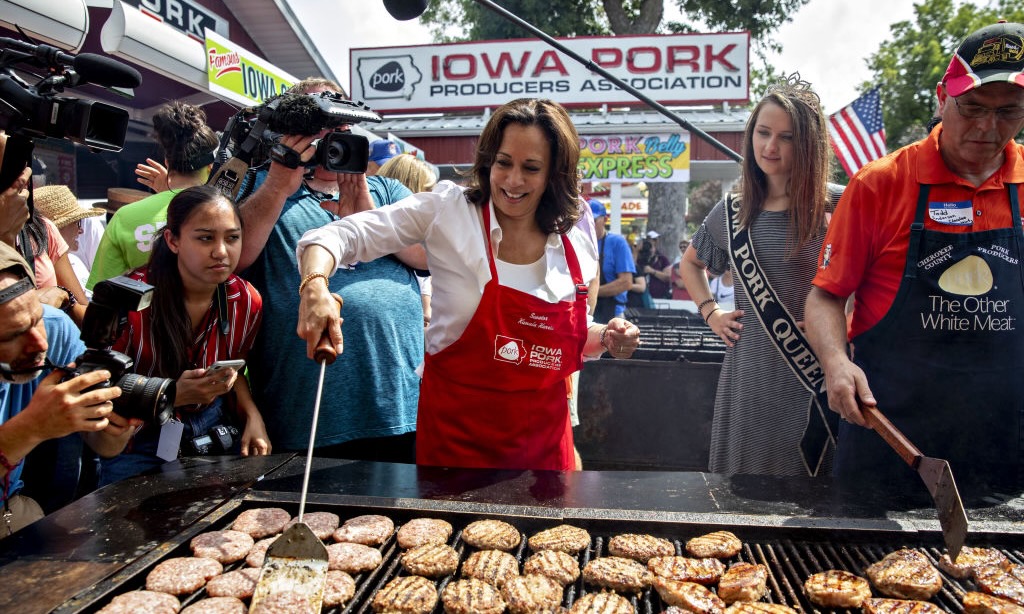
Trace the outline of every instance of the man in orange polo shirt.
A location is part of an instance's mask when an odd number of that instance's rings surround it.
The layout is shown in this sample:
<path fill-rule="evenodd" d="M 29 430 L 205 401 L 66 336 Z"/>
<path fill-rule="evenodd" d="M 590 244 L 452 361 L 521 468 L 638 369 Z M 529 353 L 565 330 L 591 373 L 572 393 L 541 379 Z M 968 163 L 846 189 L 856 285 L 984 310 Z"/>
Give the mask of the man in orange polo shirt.
<path fill-rule="evenodd" d="M 835 473 L 878 480 L 910 478 L 913 474 L 876 434 L 867 429 L 858 404 L 877 406 L 924 454 L 949 459 L 960 484 L 975 484 L 988 491 L 1006 492 L 1021 486 L 1024 397 L 1024 240 L 1019 203 L 1024 199 L 1024 147 L 1012 141 L 1024 126 L 1024 24 L 1002 22 L 971 33 L 959 46 L 936 92 L 941 121 L 927 137 L 864 167 L 849 183 L 828 230 L 805 315 L 808 337 L 825 370 L 830 406 L 841 415 Z M 843 309 L 851 293 L 856 297 L 849 334 L 852 361 L 847 352 L 847 322 Z"/>

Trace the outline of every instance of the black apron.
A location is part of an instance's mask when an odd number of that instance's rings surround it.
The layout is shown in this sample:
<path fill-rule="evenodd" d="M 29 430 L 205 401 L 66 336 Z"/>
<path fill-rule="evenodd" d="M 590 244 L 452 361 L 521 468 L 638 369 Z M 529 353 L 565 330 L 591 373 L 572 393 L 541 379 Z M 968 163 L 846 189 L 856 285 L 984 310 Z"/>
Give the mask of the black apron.
<path fill-rule="evenodd" d="M 1021 486 L 1021 417 L 1024 406 L 1024 322 L 1019 317 L 1024 307 L 1024 277 L 1020 260 L 1024 251 L 1017 185 L 1008 185 L 1013 227 L 957 234 L 924 229 L 924 221 L 928 206 L 928 185 L 921 185 L 902 282 L 892 305 L 880 322 L 853 340 L 854 362 L 864 370 L 880 409 L 925 455 L 948 460 L 960 488 L 978 492 L 1008 492 Z M 917 479 L 915 473 L 873 431 L 844 422 L 840 426 L 835 471 L 838 476 L 877 481 Z"/>

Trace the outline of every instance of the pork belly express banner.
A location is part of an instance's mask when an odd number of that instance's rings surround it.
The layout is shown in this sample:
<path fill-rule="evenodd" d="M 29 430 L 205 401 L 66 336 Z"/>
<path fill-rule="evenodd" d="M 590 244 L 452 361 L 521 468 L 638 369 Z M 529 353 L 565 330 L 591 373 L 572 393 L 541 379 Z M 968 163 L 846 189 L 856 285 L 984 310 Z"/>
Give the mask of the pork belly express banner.
<path fill-rule="evenodd" d="M 547 97 L 569 107 L 596 107 L 605 105 L 642 105 L 630 94 L 571 58 L 536 39 L 511 40 L 351 50 L 351 95 L 379 112 L 417 112 L 467 110 L 498 106 L 512 99 L 522 97 Z M 749 33 L 737 33 L 595 37 L 560 39 L 562 44 L 658 102 L 669 105 L 720 103 L 745 104 L 749 98 Z"/>

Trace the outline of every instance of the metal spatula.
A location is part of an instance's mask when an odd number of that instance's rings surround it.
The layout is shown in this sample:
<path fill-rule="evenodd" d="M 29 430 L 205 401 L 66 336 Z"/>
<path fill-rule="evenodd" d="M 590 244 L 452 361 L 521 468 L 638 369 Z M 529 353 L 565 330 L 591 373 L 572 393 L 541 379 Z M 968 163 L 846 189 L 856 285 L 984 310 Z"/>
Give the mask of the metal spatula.
<path fill-rule="evenodd" d="M 317 346 L 314 358 L 321 366 L 313 414 L 297 522 L 284 531 L 268 548 L 260 576 L 251 601 L 250 612 L 255 611 L 258 604 L 272 594 L 287 591 L 299 594 L 309 601 L 315 613 L 321 610 L 329 562 L 329 557 L 325 546 L 307 525 L 302 522 L 306 500 L 326 366 L 334 362 L 338 355 L 325 331 Z M 343 302 L 340 296 L 332 295 L 338 302 L 340 311 Z"/>
<path fill-rule="evenodd" d="M 949 464 L 946 460 L 924 456 L 877 408 L 861 405 L 860 409 L 868 423 L 899 455 L 910 467 L 916 469 L 935 502 L 944 541 L 951 561 L 955 561 L 964 544 L 968 527 L 966 514 L 954 479 Z"/>

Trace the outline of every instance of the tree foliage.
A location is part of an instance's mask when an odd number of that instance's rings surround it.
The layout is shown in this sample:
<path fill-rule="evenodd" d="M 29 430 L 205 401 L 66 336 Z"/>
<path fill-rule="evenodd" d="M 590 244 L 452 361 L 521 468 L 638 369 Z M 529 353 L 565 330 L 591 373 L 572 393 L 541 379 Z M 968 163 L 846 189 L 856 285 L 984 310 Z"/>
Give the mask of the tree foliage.
<path fill-rule="evenodd" d="M 925 127 L 936 111 L 936 86 L 943 76 L 953 52 L 961 40 L 974 30 L 996 22 L 999 18 L 1019 22 L 1024 21 L 1024 8 L 1018 0 L 1000 0 L 983 8 L 970 3 L 961 4 L 950 0 L 924 0 L 919 4 L 915 4 L 915 18 L 911 21 L 901 21 L 890 26 L 891 36 L 868 61 L 874 78 L 859 88 L 863 92 L 880 83 L 888 149 L 892 150 L 925 136 Z"/>
<path fill-rule="evenodd" d="M 700 31 L 728 31 L 749 30 L 753 41 L 763 48 L 778 52 L 782 47 L 770 37 L 780 26 L 790 20 L 790 16 L 810 0 L 732 0 L 728 2 L 717 0 L 675 0 L 682 14 L 701 23 L 703 27 L 694 28 L 692 25 L 675 22 L 669 24 L 669 30 L 677 32 Z"/>
<path fill-rule="evenodd" d="M 439 42 L 511 39 L 533 37 L 531 33 L 472 0 L 434 0 L 421 17 L 421 21 L 430 28 L 433 38 Z M 499 5 L 553 37 L 560 37 L 607 34 L 609 30 L 601 12 L 601 0 L 508 0 Z"/>

